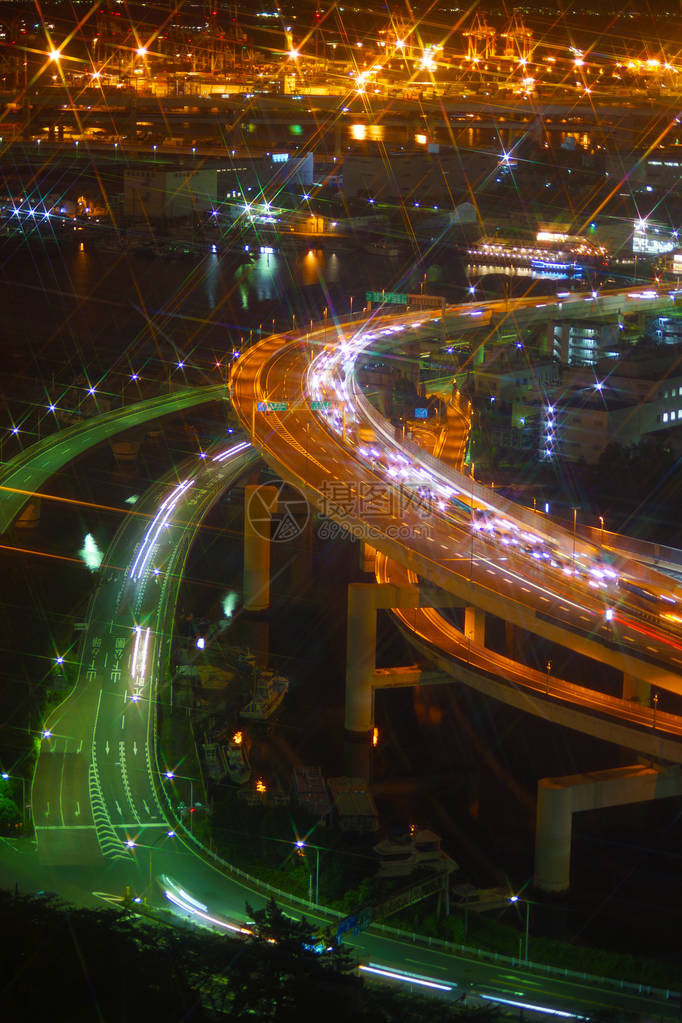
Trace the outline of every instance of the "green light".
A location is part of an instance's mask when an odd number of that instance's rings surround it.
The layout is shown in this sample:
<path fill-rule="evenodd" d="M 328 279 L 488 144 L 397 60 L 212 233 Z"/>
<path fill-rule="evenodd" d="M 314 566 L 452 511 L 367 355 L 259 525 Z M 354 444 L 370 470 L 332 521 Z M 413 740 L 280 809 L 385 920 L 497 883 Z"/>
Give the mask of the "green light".
<path fill-rule="evenodd" d="M 224 616 L 228 619 L 232 617 L 237 606 L 238 596 L 235 591 L 228 591 L 224 596 L 222 600 L 222 605 Z"/>
<path fill-rule="evenodd" d="M 95 539 L 89 532 L 84 539 L 84 546 L 77 552 L 92 573 L 98 570 L 103 559 L 103 553 L 98 547 Z"/>
<path fill-rule="evenodd" d="M 301 125 L 297 124 L 293 124 L 289 126 L 289 130 L 292 135 L 299 136 L 303 133 L 303 129 Z"/>

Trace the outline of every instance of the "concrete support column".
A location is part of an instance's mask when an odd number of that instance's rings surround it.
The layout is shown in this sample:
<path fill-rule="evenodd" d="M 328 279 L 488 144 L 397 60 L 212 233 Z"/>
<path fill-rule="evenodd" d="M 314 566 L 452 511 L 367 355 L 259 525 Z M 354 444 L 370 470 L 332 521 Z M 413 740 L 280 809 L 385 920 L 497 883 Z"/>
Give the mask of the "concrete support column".
<path fill-rule="evenodd" d="M 348 589 L 348 611 L 347 634 L 345 715 L 345 727 L 347 732 L 370 735 L 374 723 L 372 685 L 375 670 L 376 652 L 377 605 L 374 585 L 351 584 Z"/>
<path fill-rule="evenodd" d="M 542 779 L 538 782 L 537 797 L 534 881 L 536 887 L 544 891 L 551 892 L 568 890 L 570 884 L 570 866 L 572 831 L 573 793 L 570 787 L 562 787 L 561 780 Z"/>
<path fill-rule="evenodd" d="M 116 462 L 128 462 L 135 461 L 138 455 L 140 446 L 140 441 L 136 440 L 112 440 L 111 444 Z"/>
<path fill-rule="evenodd" d="M 466 606 L 465 612 L 464 634 L 471 642 L 481 646 L 485 646 L 485 611 L 473 606 Z"/>
<path fill-rule="evenodd" d="M 505 653 L 508 658 L 518 660 L 517 653 L 518 644 L 517 643 L 517 627 L 512 623 L 505 621 Z"/>
<path fill-rule="evenodd" d="M 649 706 L 651 694 L 651 684 L 625 673 L 623 674 L 622 695 L 622 699 L 636 702 L 644 706 Z"/>
<path fill-rule="evenodd" d="M 361 567 L 363 572 L 370 573 L 374 573 L 375 569 L 376 549 L 364 541 L 361 548 Z"/>
<path fill-rule="evenodd" d="M 535 854 L 535 885 L 544 892 L 565 892 L 570 887 L 570 863 L 573 813 L 673 796 L 682 795 L 682 767 L 676 765 L 667 768 L 635 765 L 634 766 L 558 778 L 541 779 L 538 784 Z"/>
<path fill-rule="evenodd" d="M 28 501 L 24 508 L 15 520 L 15 526 L 19 529 L 31 529 L 36 528 L 40 525 L 41 507 L 41 500 L 37 498 Z"/>
<path fill-rule="evenodd" d="M 267 609 L 270 603 L 270 517 L 277 509 L 277 487 L 248 485 L 245 489 L 244 522 L 244 562 L 243 585 L 243 605 L 245 610 L 260 611 Z"/>

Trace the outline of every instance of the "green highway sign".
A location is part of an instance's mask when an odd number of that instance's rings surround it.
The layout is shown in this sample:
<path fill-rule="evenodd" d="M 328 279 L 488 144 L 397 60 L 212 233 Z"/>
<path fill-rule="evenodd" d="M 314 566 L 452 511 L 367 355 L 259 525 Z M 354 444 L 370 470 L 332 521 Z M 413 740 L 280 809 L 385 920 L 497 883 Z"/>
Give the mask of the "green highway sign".
<path fill-rule="evenodd" d="M 327 411 L 331 409 L 331 401 L 325 400 L 313 400 L 311 404 L 312 411 Z"/>
<path fill-rule="evenodd" d="M 402 293 L 367 291 L 366 294 L 366 301 L 376 303 L 397 304 L 408 305 L 408 298 L 407 294 Z"/>
<path fill-rule="evenodd" d="M 259 403 L 259 411 L 276 412 L 284 412 L 288 410 L 288 402 L 269 402 Z"/>

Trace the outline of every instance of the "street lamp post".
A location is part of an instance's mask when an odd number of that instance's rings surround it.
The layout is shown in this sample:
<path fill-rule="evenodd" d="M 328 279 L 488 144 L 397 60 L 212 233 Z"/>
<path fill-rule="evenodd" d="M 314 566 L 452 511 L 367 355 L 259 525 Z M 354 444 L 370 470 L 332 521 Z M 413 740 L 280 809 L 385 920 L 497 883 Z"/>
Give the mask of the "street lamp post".
<path fill-rule="evenodd" d="M 314 850 L 316 858 L 315 869 L 315 887 L 314 891 L 315 897 L 315 904 L 319 904 L 319 857 L 320 847 L 306 842 L 305 840 L 300 839 L 296 841 L 296 848 L 301 851 L 309 848 Z M 309 901 L 312 901 L 313 889 L 313 877 L 312 870 L 309 870 Z"/>
<path fill-rule="evenodd" d="M 522 900 L 525 906 L 525 929 L 524 952 L 524 961 L 528 963 L 529 957 L 529 929 L 530 909 L 530 905 L 529 901 L 525 899 L 521 900 L 517 894 L 509 897 L 509 902 L 515 904 Z"/>
<path fill-rule="evenodd" d="M 473 575 L 473 564 L 474 542 L 475 529 L 474 504 L 474 483 L 475 477 L 474 475 L 475 463 L 471 462 L 471 498 L 470 502 L 471 510 L 471 534 L 470 557 L 470 569 L 469 582 L 471 586 Z"/>
<path fill-rule="evenodd" d="M 171 781 L 178 779 L 189 781 L 190 789 L 190 831 L 193 832 L 193 816 L 194 808 L 193 789 L 194 779 L 188 776 L 183 776 L 177 775 L 173 770 L 168 770 L 163 773 L 165 778 Z"/>
<path fill-rule="evenodd" d="M 549 690 L 549 686 L 551 667 L 551 660 L 548 660 L 546 666 L 546 693 L 548 696 Z"/>
<path fill-rule="evenodd" d="M 604 517 L 600 515 L 599 517 L 600 527 L 600 545 L 603 546 L 604 540 Z"/>
<path fill-rule="evenodd" d="M 577 518 L 577 509 L 575 506 L 573 509 L 573 537 L 572 556 L 573 568 L 575 571 L 576 540 Z"/>
<path fill-rule="evenodd" d="M 658 702 L 659 698 L 658 693 L 655 693 L 652 700 L 653 706 L 653 729 L 656 730 L 656 719 Z"/>
<path fill-rule="evenodd" d="M 149 854 L 149 897 L 151 901 L 153 894 L 153 857 L 154 851 L 158 851 L 158 845 L 162 838 L 173 839 L 176 833 L 173 829 L 169 829 L 164 836 L 160 836 L 150 845 L 146 845 L 139 843 L 134 839 L 128 839 L 125 844 L 127 848 L 131 851 L 138 848 L 147 850 Z"/>

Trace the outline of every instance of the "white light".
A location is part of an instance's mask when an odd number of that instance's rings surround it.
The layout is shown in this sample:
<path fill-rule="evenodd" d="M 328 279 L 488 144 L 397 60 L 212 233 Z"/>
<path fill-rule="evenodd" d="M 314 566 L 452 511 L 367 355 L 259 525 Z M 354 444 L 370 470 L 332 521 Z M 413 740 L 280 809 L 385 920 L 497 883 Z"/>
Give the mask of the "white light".
<path fill-rule="evenodd" d="M 443 991 L 449 991 L 453 990 L 453 986 L 439 983 L 412 975 L 386 969 L 371 964 L 367 966 L 363 965 L 359 967 L 361 971 L 403 982 L 431 989 Z"/>
<path fill-rule="evenodd" d="M 586 1018 L 566 1011 L 553 1008 L 541 1006 L 531 1003 L 526 1003 L 514 1000 L 487 994 L 481 994 L 480 997 L 487 1000 L 516 1007 L 520 1009 L 526 1008 L 533 1011 L 563 1018 L 576 1019 L 584 1019 Z"/>
<path fill-rule="evenodd" d="M 222 928 L 238 933 L 245 933 L 244 928 L 232 925 L 215 917 L 211 916 L 187 903 L 181 898 L 168 890 L 164 890 L 164 894 L 167 899 L 180 908 L 193 915 L 201 918 Z"/>
<path fill-rule="evenodd" d="M 198 637 L 196 641 L 196 647 L 201 650 L 205 649 L 206 643 L 205 638 L 203 637 Z"/>

